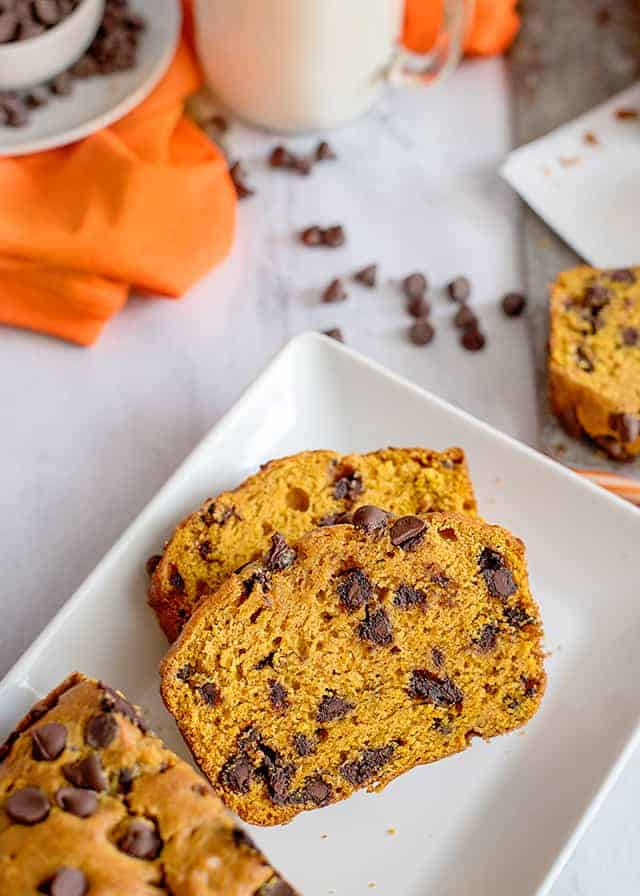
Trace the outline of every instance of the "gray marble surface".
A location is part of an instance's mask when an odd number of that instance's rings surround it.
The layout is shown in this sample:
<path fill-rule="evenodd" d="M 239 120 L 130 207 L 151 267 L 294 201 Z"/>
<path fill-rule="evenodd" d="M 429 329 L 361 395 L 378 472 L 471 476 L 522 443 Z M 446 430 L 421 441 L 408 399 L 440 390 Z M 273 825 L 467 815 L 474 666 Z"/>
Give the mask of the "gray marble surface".
<path fill-rule="evenodd" d="M 309 179 L 267 170 L 263 158 L 275 139 L 234 125 L 227 140 L 231 152 L 245 159 L 258 194 L 239 207 L 237 240 L 231 257 L 179 302 L 133 298 L 93 349 L 80 349 L 34 334 L 0 329 L 0 475 L 4 522 L 1 548 L 4 602 L 0 641 L 0 674 L 8 669 L 205 432 L 225 412 L 278 348 L 299 331 L 340 325 L 353 347 L 521 440 L 536 445 L 538 429 L 535 379 L 526 321 L 503 319 L 496 306 L 502 292 L 522 285 L 518 247 L 519 205 L 495 172 L 511 141 L 505 70 L 499 60 L 466 64 L 443 88 L 426 93 L 399 92 L 384 98 L 367 117 L 331 135 L 341 160 L 320 166 Z M 640 758 L 635 756 L 552 891 L 555 896 L 631 896 L 640 892 L 639 821 L 633 794 L 640 788 Z M 413 269 L 424 269 L 434 285 L 432 297 L 437 336 L 429 348 L 413 347 L 406 339 L 407 319 L 395 280 Z M 459 347 L 451 322 L 452 308 L 439 287 L 459 272 L 469 275 L 489 344 L 484 352 L 469 355 Z M 375 293 L 353 287 L 348 302 L 322 306 L 318 292 L 330 279 L 373 261 L 381 265 L 381 286 Z M 314 251 L 297 246 L 292 234 L 308 224 L 343 222 L 349 235 L 346 247 L 336 251 Z M 313 146 L 313 137 L 295 140 L 301 150 Z M 275 406 L 263 408 L 265 415 L 279 413 Z M 575 744 L 578 756 L 589 744 Z"/>

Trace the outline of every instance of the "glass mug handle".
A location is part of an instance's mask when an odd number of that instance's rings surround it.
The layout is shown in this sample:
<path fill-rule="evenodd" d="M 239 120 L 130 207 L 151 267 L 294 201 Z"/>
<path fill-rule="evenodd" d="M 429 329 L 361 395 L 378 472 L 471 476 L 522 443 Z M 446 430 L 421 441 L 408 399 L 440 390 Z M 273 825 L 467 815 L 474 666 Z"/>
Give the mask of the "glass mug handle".
<path fill-rule="evenodd" d="M 413 53 L 399 44 L 386 74 L 386 81 L 394 87 L 421 86 L 430 84 L 452 71 L 458 63 L 462 55 L 465 36 L 471 24 L 475 6 L 475 0 L 443 0 L 444 21 L 433 48 L 428 53 Z"/>

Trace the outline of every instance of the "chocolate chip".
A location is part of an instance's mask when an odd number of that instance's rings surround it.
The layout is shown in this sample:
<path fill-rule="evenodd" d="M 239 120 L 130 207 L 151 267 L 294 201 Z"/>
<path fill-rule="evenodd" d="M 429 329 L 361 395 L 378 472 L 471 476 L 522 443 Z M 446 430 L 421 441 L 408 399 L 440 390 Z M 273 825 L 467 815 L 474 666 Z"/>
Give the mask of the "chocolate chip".
<path fill-rule="evenodd" d="M 465 328 L 460 338 L 461 345 L 468 351 L 474 352 L 482 349 L 486 343 L 486 338 L 476 325 Z"/>
<path fill-rule="evenodd" d="M 634 442 L 640 435 L 640 417 L 624 413 L 618 413 L 609 415 L 609 426 L 619 437 L 624 442 Z"/>
<path fill-rule="evenodd" d="M 41 108 L 49 102 L 49 95 L 46 89 L 42 86 L 37 86 L 30 89 L 24 96 L 24 101 L 27 107 L 31 109 Z"/>
<path fill-rule="evenodd" d="M 294 563 L 297 555 L 295 550 L 291 547 L 280 533 L 274 533 L 271 537 L 271 545 L 265 556 L 264 561 L 266 568 L 270 571 L 278 571 L 286 569 Z"/>
<path fill-rule="evenodd" d="M 210 540 L 205 540 L 198 545 L 198 552 L 203 561 L 207 562 L 210 558 L 212 547 Z"/>
<path fill-rule="evenodd" d="M 317 247 L 322 245 L 323 241 L 323 230 L 319 226 L 315 225 L 305 229 L 301 232 L 299 237 L 301 242 L 308 247 Z"/>
<path fill-rule="evenodd" d="M 324 695 L 318 707 L 316 715 L 317 721 L 323 723 L 342 718 L 355 708 L 350 702 L 340 697 L 334 692 L 329 692 Z"/>
<path fill-rule="evenodd" d="M 350 470 L 339 470 L 334 481 L 333 495 L 336 500 L 348 500 L 352 501 L 361 494 L 364 488 L 362 477 L 357 471 L 349 469 Z"/>
<path fill-rule="evenodd" d="M 448 283 L 447 288 L 448 295 L 453 301 L 462 302 L 466 302 L 469 298 L 471 294 L 471 285 L 469 279 L 464 276 L 459 276 Z"/>
<path fill-rule="evenodd" d="M 482 653 L 486 653 L 492 651 L 495 647 L 499 630 L 499 627 L 494 623 L 489 623 L 484 625 L 479 634 L 473 641 L 473 643 L 477 650 Z"/>
<path fill-rule="evenodd" d="M 229 173 L 238 198 L 240 200 L 250 197 L 255 194 L 255 190 L 248 186 L 245 180 L 246 174 L 244 171 L 240 162 L 238 161 L 232 164 L 229 170 Z"/>
<path fill-rule="evenodd" d="M 422 590 L 412 587 L 407 584 L 400 584 L 397 589 L 394 596 L 394 605 L 403 609 L 415 606 L 425 605 L 427 600 L 426 594 Z"/>
<path fill-rule="evenodd" d="M 323 245 L 330 248 L 337 248 L 342 246 L 346 240 L 346 236 L 343 227 L 340 225 L 334 225 L 325 229 L 323 233 Z"/>
<path fill-rule="evenodd" d="M 67 728 L 61 723 L 52 722 L 40 726 L 31 731 L 32 747 L 32 758 L 37 761 L 52 761 L 58 758 L 62 753 L 66 746 L 67 734 Z"/>
<path fill-rule="evenodd" d="M 98 749 L 105 748 L 111 744 L 118 732 L 118 723 L 114 716 L 110 713 L 104 713 L 94 716 L 88 721 L 85 733 L 85 740 L 88 745 Z"/>
<path fill-rule="evenodd" d="M 408 299 L 413 299 L 423 297 L 426 291 L 428 286 L 427 278 L 420 272 L 414 272 L 403 279 L 402 284 L 402 288 L 405 295 Z"/>
<path fill-rule="evenodd" d="M 634 327 L 625 327 L 621 329 L 621 334 L 622 344 L 626 346 L 633 346 L 637 345 L 639 337 L 638 330 Z"/>
<path fill-rule="evenodd" d="M 68 763 L 62 766 L 62 772 L 65 778 L 75 787 L 88 789 L 100 792 L 106 790 L 107 786 L 107 780 L 102 768 L 100 759 L 97 753 L 90 753 L 88 756 L 73 763 Z"/>
<path fill-rule="evenodd" d="M 370 599 L 373 592 L 373 588 L 372 584 L 361 568 L 353 568 L 341 573 L 340 578 L 341 580 L 336 589 L 343 609 L 350 613 L 357 610 Z"/>
<path fill-rule="evenodd" d="M 586 306 L 593 310 L 600 310 L 608 304 L 612 296 L 611 290 L 603 285 L 597 283 L 587 287 L 584 291 L 584 302 Z"/>
<path fill-rule="evenodd" d="M 361 640 L 368 641 L 377 646 L 387 646 L 393 642 L 393 630 L 392 625 L 386 612 L 382 607 L 371 612 L 367 609 L 365 620 L 360 623 L 358 627 L 358 635 Z"/>
<path fill-rule="evenodd" d="M 354 787 L 360 787 L 374 779 L 379 772 L 391 759 L 394 751 L 394 745 L 389 745 L 382 747 L 365 749 L 357 760 L 343 764 L 340 768 L 340 772 L 343 778 Z"/>
<path fill-rule="evenodd" d="M 350 524 L 353 522 L 353 514 L 348 511 L 341 512 L 330 514 L 317 521 L 317 526 L 322 527 L 335 525 Z"/>
<path fill-rule="evenodd" d="M 25 126 L 28 122 L 28 115 L 26 105 L 20 97 L 16 96 L 9 96 L 5 95 L 0 102 L 0 112 L 4 112 L 5 122 L 9 127 L 20 127 Z"/>
<path fill-rule="evenodd" d="M 269 700 L 274 710 L 278 712 L 283 712 L 289 707 L 288 694 L 286 688 L 279 682 L 272 678 L 269 682 Z"/>
<path fill-rule="evenodd" d="M 431 305 L 423 295 L 417 296 L 410 299 L 407 304 L 407 310 L 410 315 L 416 318 L 423 318 L 429 316 L 431 309 Z"/>
<path fill-rule="evenodd" d="M 171 586 L 175 591 L 180 592 L 184 592 L 185 587 L 185 583 L 183 578 L 179 571 L 173 565 L 169 578 L 169 582 Z"/>
<path fill-rule="evenodd" d="M 335 152 L 327 141 L 323 140 L 318 143 L 315 152 L 315 156 L 318 161 L 335 160 L 337 157 Z"/>
<path fill-rule="evenodd" d="M 147 860 L 154 860 L 162 850 L 163 843 L 155 828 L 142 821 L 134 820 L 129 823 L 128 828 L 124 835 L 119 839 L 117 844 L 119 849 L 126 854 L 135 858 Z"/>
<path fill-rule="evenodd" d="M 327 286 L 322 295 L 322 301 L 325 303 L 331 303 L 343 301 L 347 299 L 348 295 L 340 279 L 336 278 Z"/>
<path fill-rule="evenodd" d="M 43 883 L 39 885 L 38 891 L 49 896 L 85 896 L 89 891 L 89 883 L 85 875 L 80 869 L 68 867 L 62 867 Z"/>
<path fill-rule="evenodd" d="M 68 96 L 72 93 L 73 85 L 73 80 L 71 74 L 68 72 L 62 72 L 53 79 L 50 83 L 50 89 L 52 93 L 58 96 Z"/>
<path fill-rule="evenodd" d="M 260 568 L 251 573 L 253 574 L 243 581 L 243 587 L 246 595 L 248 596 L 252 593 L 254 588 L 258 585 L 265 591 L 268 591 L 270 587 L 270 583 L 268 574 L 264 569 Z"/>
<path fill-rule="evenodd" d="M 509 292 L 502 298 L 502 309 L 505 315 L 509 317 L 515 317 L 520 316 L 525 309 L 527 301 L 525 296 L 521 293 L 517 292 Z"/>
<path fill-rule="evenodd" d="M 524 696 L 530 698 L 538 695 L 540 685 L 540 680 L 533 678 L 523 677 L 522 680 L 523 686 Z"/>
<path fill-rule="evenodd" d="M 517 590 L 511 571 L 500 553 L 486 546 L 481 553 L 479 559 L 479 567 L 485 580 L 489 594 L 504 601 Z"/>
<path fill-rule="evenodd" d="M 149 576 L 153 575 L 158 566 L 162 559 L 162 555 L 157 554 L 149 557 L 146 563 L 146 571 Z"/>
<path fill-rule="evenodd" d="M 246 794 L 250 789 L 253 778 L 253 769 L 247 757 L 241 754 L 239 754 L 230 758 L 222 767 L 219 777 L 220 782 L 223 787 L 237 794 Z"/>
<path fill-rule="evenodd" d="M 388 520 L 388 514 L 383 510 L 372 505 L 363 505 L 354 512 L 353 517 L 353 525 L 367 534 L 380 532 L 386 528 Z"/>
<path fill-rule="evenodd" d="M 272 878 L 257 891 L 256 896 L 298 896 L 292 887 L 279 877 L 276 876 Z"/>
<path fill-rule="evenodd" d="M 33 0 L 33 9 L 37 17 L 44 26 L 52 26 L 58 23 L 62 17 L 56 0 Z"/>
<path fill-rule="evenodd" d="M 119 789 L 122 793 L 127 794 L 131 791 L 134 779 L 134 773 L 132 768 L 124 767 L 118 772 L 118 785 Z"/>
<path fill-rule="evenodd" d="M 301 156 L 294 156 L 293 159 L 292 169 L 302 176 L 308 176 L 312 170 L 314 161 L 312 158 Z"/>
<path fill-rule="evenodd" d="M 333 328 L 323 331 L 325 335 L 339 342 L 344 343 L 344 337 L 342 332 L 340 328 Z"/>
<path fill-rule="evenodd" d="M 7 43 L 13 40 L 17 31 L 19 21 L 17 15 L 9 8 L 0 13 L 0 44 Z"/>
<path fill-rule="evenodd" d="M 478 319 L 474 312 L 465 304 L 461 304 L 454 317 L 454 324 L 456 327 L 464 330 L 468 328 L 478 328 Z"/>
<path fill-rule="evenodd" d="M 220 696 L 217 686 L 211 682 L 208 682 L 197 688 L 205 704 L 209 706 L 215 706 L 219 701 Z"/>
<path fill-rule="evenodd" d="M 244 847 L 254 852 L 258 851 L 257 847 L 252 839 L 247 832 L 240 828 L 234 827 L 231 832 L 232 839 L 236 847 Z"/>
<path fill-rule="evenodd" d="M 407 551 L 411 551 L 415 549 L 423 539 L 427 528 L 426 522 L 418 517 L 411 515 L 407 515 L 396 520 L 392 526 L 389 532 L 391 543 L 395 546 Z"/>
<path fill-rule="evenodd" d="M 294 156 L 283 145 L 279 145 L 274 147 L 269 156 L 269 165 L 274 168 L 288 168 L 292 166 L 294 161 Z"/>
<path fill-rule="evenodd" d="M 508 624 L 514 628 L 522 628 L 529 624 L 533 624 L 536 622 L 535 618 L 530 615 L 522 605 L 517 604 L 514 606 L 505 606 L 503 609 L 503 616 Z"/>
<path fill-rule="evenodd" d="M 417 319 L 413 325 L 409 328 L 409 337 L 411 342 L 417 346 L 425 346 L 431 343 L 435 334 L 435 329 L 426 316 Z"/>
<path fill-rule="evenodd" d="M 76 816 L 82 818 L 86 818 L 91 816 L 98 810 L 98 799 L 95 792 L 91 790 L 72 787 L 61 787 L 56 791 L 55 800 L 59 808 Z"/>
<path fill-rule="evenodd" d="M 461 691 L 449 677 L 439 677 L 425 669 L 419 669 L 412 672 L 408 688 L 408 693 L 411 698 L 420 699 L 428 703 L 439 707 L 443 707 L 460 704 L 464 698 Z"/>
<path fill-rule="evenodd" d="M 105 711 L 114 711 L 119 713 L 127 718 L 132 722 L 144 733 L 148 732 L 148 727 L 144 719 L 132 704 L 110 687 L 101 683 L 104 692 L 101 702 L 101 708 Z"/>
<path fill-rule="evenodd" d="M 309 755 L 315 752 L 316 746 L 314 741 L 310 738 L 301 733 L 296 733 L 293 737 L 293 741 L 296 752 L 301 757 Z"/>
<path fill-rule="evenodd" d="M 438 668 L 442 667 L 445 658 L 443 653 L 438 647 L 433 647 L 431 652 L 434 665 Z"/>
<path fill-rule="evenodd" d="M 49 802 L 45 793 L 37 787 L 27 787 L 16 791 L 10 795 L 5 804 L 5 810 L 9 817 L 16 823 L 30 826 L 43 821 L 48 817 L 50 809 Z"/>
<path fill-rule="evenodd" d="M 610 271 L 610 278 L 613 282 L 617 282 L 631 284 L 635 283 L 637 278 L 634 270 L 627 268 Z"/>
<path fill-rule="evenodd" d="M 258 745 L 264 756 L 264 761 L 260 771 L 265 781 L 270 798 L 275 805 L 282 805 L 288 801 L 290 785 L 295 775 L 295 766 L 291 764 L 284 764 L 279 753 L 263 743 Z"/>
<path fill-rule="evenodd" d="M 369 288 L 374 288 L 376 285 L 378 264 L 371 264 L 354 273 L 353 280 Z"/>
<path fill-rule="evenodd" d="M 76 78 L 83 79 L 91 77 L 99 73 L 99 66 L 97 60 L 88 53 L 84 55 L 73 64 L 70 69 L 71 74 Z"/>
<path fill-rule="evenodd" d="M 240 518 L 234 505 L 227 506 L 215 501 L 208 505 L 205 511 L 201 515 L 202 520 L 208 527 L 215 524 L 222 526 L 233 516 Z"/>
<path fill-rule="evenodd" d="M 297 804 L 312 803 L 317 806 L 326 806 L 330 800 L 332 792 L 330 785 L 326 783 L 320 775 L 316 775 L 306 779 L 303 788 L 290 794 L 287 798 L 287 803 L 293 805 Z"/>
<path fill-rule="evenodd" d="M 195 667 L 191 664 L 186 664 L 180 668 L 176 674 L 176 678 L 181 681 L 187 683 L 192 676 L 196 672 Z"/>

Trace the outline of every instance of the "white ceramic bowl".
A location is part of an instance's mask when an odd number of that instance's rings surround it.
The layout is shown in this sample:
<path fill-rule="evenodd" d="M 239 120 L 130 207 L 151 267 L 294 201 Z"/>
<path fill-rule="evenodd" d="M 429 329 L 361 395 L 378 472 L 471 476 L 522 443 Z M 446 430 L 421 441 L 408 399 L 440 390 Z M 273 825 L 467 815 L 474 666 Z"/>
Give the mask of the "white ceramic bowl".
<path fill-rule="evenodd" d="M 104 0 L 82 0 L 75 10 L 59 24 L 49 29 L 39 36 L 22 41 L 17 41 L 0 45 L 0 90 L 12 90 L 26 88 L 49 80 L 73 64 L 85 51 L 95 36 L 104 12 Z"/>

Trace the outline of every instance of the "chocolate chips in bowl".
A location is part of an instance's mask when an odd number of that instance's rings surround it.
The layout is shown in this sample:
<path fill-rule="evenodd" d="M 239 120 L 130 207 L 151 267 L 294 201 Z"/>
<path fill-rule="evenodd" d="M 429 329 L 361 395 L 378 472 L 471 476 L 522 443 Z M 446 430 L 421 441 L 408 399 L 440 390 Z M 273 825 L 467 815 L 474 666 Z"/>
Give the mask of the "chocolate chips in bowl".
<path fill-rule="evenodd" d="M 70 96 L 76 80 L 113 74 L 134 68 L 145 22 L 130 6 L 128 0 L 0 0 L 0 126 L 21 127 L 28 123 L 31 112 L 46 104 L 53 98 Z M 39 56 L 49 58 L 49 67 L 42 68 L 30 61 Z M 73 52 L 60 48 L 61 43 L 71 45 Z"/>

